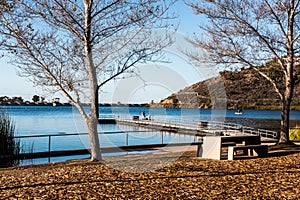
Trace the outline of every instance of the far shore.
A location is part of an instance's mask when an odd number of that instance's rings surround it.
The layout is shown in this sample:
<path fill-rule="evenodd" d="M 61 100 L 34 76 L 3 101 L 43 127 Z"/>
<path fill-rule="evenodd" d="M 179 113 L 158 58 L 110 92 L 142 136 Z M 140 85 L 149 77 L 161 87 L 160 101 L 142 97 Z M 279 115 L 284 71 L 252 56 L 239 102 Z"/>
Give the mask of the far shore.
<path fill-rule="evenodd" d="M 183 108 L 174 106 L 174 107 L 171 106 L 165 107 L 162 105 L 158 104 L 140 103 L 142 104 L 136 103 L 127 104 L 123 103 L 100 103 L 99 106 L 102 107 L 140 107 L 159 108 L 163 108 L 168 109 L 166 108 L 181 109 L 201 109 L 208 110 L 213 108 L 203 108 L 189 107 Z M 73 106 L 69 103 L 63 102 L 62 103 L 56 102 L 55 103 L 45 102 L 39 103 L 41 102 L 30 102 L 18 103 L 4 102 L 0 102 L 0 106 Z M 252 107 L 254 106 L 248 106 L 250 107 L 245 106 L 243 110 L 261 110 L 280 111 L 281 109 L 280 105 L 274 106 L 275 105 L 271 105 L 269 106 L 258 106 Z M 291 111 L 300 111 L 300 106 L 291 106 Z M 88 106 L 91 104 L 89 103 L 81 103 L 84 105 Z M 236 110 L 238 109 L 232 108 L 227 108 L 227 110 Z"/>
<path fill-rule="evenodd" d="M 60 103 L 56 102 L 54 103 L 56 104 L 47 102 L 39 103 L 32 102 L 22 103 L 12 103 L 0 102 L 0 106 L 73 106 L 69 103 Z M 122 104 L 118 103 L 112 104 L 106 103 L 102 103 L 98 105 L 101 107 L 149 107 L 149 104 L 143 103 L 145 104 Z M 82 103 L 82 104 L 87 106 L 91 104 L 88 103 Z"/>

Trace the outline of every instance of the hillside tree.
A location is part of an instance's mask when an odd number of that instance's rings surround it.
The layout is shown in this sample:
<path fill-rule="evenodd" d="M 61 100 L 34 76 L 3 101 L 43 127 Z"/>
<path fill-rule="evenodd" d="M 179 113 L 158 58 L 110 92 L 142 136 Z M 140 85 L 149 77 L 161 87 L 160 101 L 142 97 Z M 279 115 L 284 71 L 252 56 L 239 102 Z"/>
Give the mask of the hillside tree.
<path fill-rule="evenodd" d="M 189 39 L 193 44 L 204 49 L 208 52 L 210 61 L 215 63 L 224 69 L 229 68 L 237 69 L 244 67 L 249 67 L 255 70 L 261 75 L 269 81 L 280 98 L 282 106 L 281 115 L 281 129 L 279 137 L 279 144 L 290 144 L 289 133 L 290 107 L 293 96 L 295 83 L 299 81 L 299 56 L 300 44 L 299 40 L 300 34 L 300 11 L 299 6 L 300 0 L 198 0 L 186 3 L 193 8 L 195 14 L 203 15 L 207 21 L 200 26 L 202 33 Z M 278 75 L 274 76 L 270 71 L 276 69 Z M 203 59 L 191 54 L 191 58 L 196 59 Z M 270 66 L 271 63 L 277 67 Z"/>
<path fill-rule="evenodd" d="M 36 103 L 40 101 L 40 96 L 36 95 L 35 94 L 32 98 L 32 100 L 35 104 Z"/>
<path fill-rule="evenodd" d="M 169 14 L 168 10 L 173 4 L 174 0 L 54 0 L 7 0 L 1 4 L 0 15 L 0 34 L 1 48 L 11 55 L 11 63 L 17 65 L 20 76 L 26 77 L 36 85 L 50 89 L 54 92 L 59 91 L 66 97 L 68 101 L 78 109 L 86 123 L 90 139 L 91 153 L 91 160 L 102 160 L 97 128 L 98 122 L 99 89 L 108 82 L 122 76 L 132 75 L 132 68 L 139 64 L 160 59 L 161 50 L 172 42 L 168 34 L 163 32 L 164 28 L 169 28 L 172 24 L 168 22 L 175 17 Z M 84 110 L 82 102 L 87 95 L 90 105 L 89 111 Z M 158 29 L 162 31 L 152 31 Z"/>

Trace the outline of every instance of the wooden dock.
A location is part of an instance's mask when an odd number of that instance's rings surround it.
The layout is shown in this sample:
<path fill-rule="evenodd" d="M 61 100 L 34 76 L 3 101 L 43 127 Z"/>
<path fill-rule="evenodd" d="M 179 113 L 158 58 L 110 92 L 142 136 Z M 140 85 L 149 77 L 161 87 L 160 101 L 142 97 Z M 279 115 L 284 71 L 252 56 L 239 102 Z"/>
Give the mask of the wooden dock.
<path fill-rule="evenodd" d="M 117 119 L 116 122 L 118 124 L 128 125 L 132 126 L 136 126 L 150 129 L 154 129 L 158 131 L 166 131 L 184 134 L 187 134 L 200 136 L 224 134 L 228 135 L 233 134 L 238 134 L 237 132 L 240 130 L 232 130 L 226 129 L 228 130 L 215 129 L 211 129 L 208 127 L 203 126 L 199 125 L 187 124 L 183 124 L 167 122 L 154 121 L 150 120 L 131 120 Z"/>
<path fill-rule="evenodd" d="M 251 127 L 247 127 L 237 124 L 223 122 L 203 121 L 199 121 L 197 122 L 193 121 L 189 121 L 181 122 L 180 120 L 174 121 L 165 121 L 160 119 L 142 120 L 136 116 L 128 117 L 123 117 L 117 116 L 119 117 L 115 118 L 114 117 L 115 123 L 120 124 L 140 127 L 152 129 L 159 131 L 166 131 L 178 133 L 182 134 L 186 134 L 200 136 L 209 136 L 207 135 L 216 136 L 225 136 L 248 135 L 260 135 L 263 141 L 277 141 L 277 132 L 268 130 L 260 129 L 255 130 Z"/>

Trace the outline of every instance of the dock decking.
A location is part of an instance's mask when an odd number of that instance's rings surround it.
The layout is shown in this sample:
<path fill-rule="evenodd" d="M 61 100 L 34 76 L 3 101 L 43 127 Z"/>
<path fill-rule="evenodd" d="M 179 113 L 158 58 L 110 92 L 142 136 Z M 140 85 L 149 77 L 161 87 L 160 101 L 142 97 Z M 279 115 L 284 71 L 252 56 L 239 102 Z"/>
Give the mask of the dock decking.
<path fill-rule="evenodd" d="M 164 119 L 155 118 L 151 118 L 151 120 L 143 120 L 136 116 L 111 116 L 109 117 L 100 118 L 98 122 L 108 122 L 132 126 L 144 127 L 145 128 L 154 129 L 160 131 L 167 131 L 174 132 L 182 134 L 187 134 L 201 136 L 206 136 L 210 135 L 219 136 L 226 135 L 224 136 L 239 135 L 260 135 L 263 141 L 277 141 L 277 132 L 268 130 L 260 129 L 255 130 L 255 129 L 237 124 L 223 122 L 205 121 L 184 120 L 180 119 L 171 121 L 171 120 L 168 121 Z"/>
<path fill-rule="evenodd" d="M 240 131 L 237 129 L 212 129 L 212 128 L 199 125 L 189 124 L 185 124 L 166 122 L 147 120 L 131 120 L 117 119 L 116 122 L 118 124 L 137 126 L 146 128 L 153 129 L 160 131 L 166 131 L 175 132 L 183 134 L 188 134 L 200 136 L 213 135 L 222 135 L 222 134 L 226 135 L 239 134 Z"/>

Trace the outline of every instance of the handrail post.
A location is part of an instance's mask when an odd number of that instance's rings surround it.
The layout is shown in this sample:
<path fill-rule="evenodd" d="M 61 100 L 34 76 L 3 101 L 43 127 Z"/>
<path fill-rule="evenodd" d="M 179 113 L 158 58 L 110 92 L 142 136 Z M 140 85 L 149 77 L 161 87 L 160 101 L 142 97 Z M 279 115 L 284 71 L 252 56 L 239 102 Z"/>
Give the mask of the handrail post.
<path fill-rule="evenodd" d="M 49 135 L 48 138 L 48 153 L 49 151 L 48 163 L 50 163 L 50 158 L 51 144 L 51 135 Z"/>

